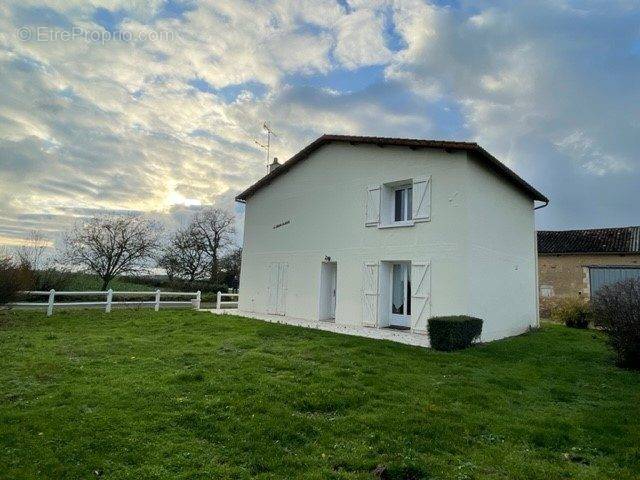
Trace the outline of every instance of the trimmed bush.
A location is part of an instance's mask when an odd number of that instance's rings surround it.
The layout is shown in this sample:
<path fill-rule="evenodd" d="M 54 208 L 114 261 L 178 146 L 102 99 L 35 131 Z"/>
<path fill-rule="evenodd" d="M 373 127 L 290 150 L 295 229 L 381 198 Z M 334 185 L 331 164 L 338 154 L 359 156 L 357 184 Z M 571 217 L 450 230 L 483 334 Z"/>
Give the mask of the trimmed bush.
<path fill-rule="evenodd" d="M 640 279 L 628 279 L 613 285 L 602 287 L 592 300 L 594 323 L 606 333 L 610 344 L 617 354 L 617 364 L 622 367 L 640 369 Z"/>
<path fill-rule="evenodd" d="M 461 315 L 459 316 L 450 316 L 436 317 L 429 319 L 428 326 L 428 331 L 431 347 L 437 350 L 446 351 L 458 350 L 470 347 L 480 337 L 482 330 L 483 320 L 478 318 Z"/>
<path fill-rule="evenodd" d="M 590 309 L 589 304 L 577 298 L 569 298 L 559 301 L 551 310 L 551 318 L 555 321 L 563 323 L 569 328 L 587 329 L 589 325 Z"/>

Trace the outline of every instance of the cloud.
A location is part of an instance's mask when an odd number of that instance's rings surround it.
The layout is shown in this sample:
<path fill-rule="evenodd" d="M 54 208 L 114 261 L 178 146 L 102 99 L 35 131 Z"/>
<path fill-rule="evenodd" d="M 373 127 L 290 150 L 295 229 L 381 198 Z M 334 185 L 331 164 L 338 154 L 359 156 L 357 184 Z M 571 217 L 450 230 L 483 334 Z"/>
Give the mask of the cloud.
<path fill-rule="evenodd" d="M 383 32 L 383 19 L 381 13 L 368 9 L 360 9 L 341 18 L 337 23 L 337 44 L 335 50 L 335 58 L 348 69 L 354 69 L 362 66 L 387 63 L 392 56 L 385 44 Z"/>
<path fill-rule="evenodd" d="M 482 2 L 475 4 L 473 9 L 443 7 L 410 1 L 398 3 L 395 15 L 396 27 L 408 46 L 388 67 L 388 76 L 402 80 L 412 89 L 422 84 L 434 85 L 430 93 L 451 99 L 461 106 L 465 123 L 476 139 L 551 196 L 553 206 L 541 212 L 542 226 L 546 223 L 558 228 L 609 225 L 615 222 L 640 223 L 637 212 L 613 210 L 600 219 L 583 208 L 590 203 L 594 212 L 598 203 L 616 208 L 611 196 L 634 196 L 640 185 L 640 163 L 637 156 L 640 106 L 639 97 L 640 64 L 631 58 L 631 50 L 639 35 L 640 5 L 629 2 L 611 2 L 605 12 L 597 2 Z M 633 181 L 622 191 L 611 190 L 607 183 L 616 184 L 623 174 Z M 574 197 L 571 203 L 553 207 L 554 198 L 565 197 L 567 189 Z M 585 192 L 586 185 L 593 186 L 594 177 L 598 179 L 598 186 Z"/>
<path fill-rule="evenodd" d="M 635 2 L 610 2 L 604 12 L 598 2 L 456 2 L 449 6 L 417 0 L 327 2 L 319 0 L 259 2 L 239 1 L 149 2 L 53 0 L 47 3 L 11 0 L 0 5 L 0 206 L 0 242 L 16 242 L 35 227 L 53 236 L 79 217 L 103 211 L 142 211 L 173 224 L 204 204 L 233 208 L 233 196 L 265 172 L 264 152 L 253 140 L 262 138 L 261 124 L 267 119 L 277 132 L 272 151 L 283 160 L 323 132 L 477 140 L 551 197 L 553 203 L 540 214 L 541 226 L 566 227 L 640 222 L 636 212 L 623 198 L 634 198 L 640 188 L 638 150 L 640 102 L 638 53 L 640 9 Z M 21 26 L 32 36 L 26 41 L 17 35 Z M 74 38 L 63 40 L 59 32 L 77 32 Z M 50 37 L 38 42 L 37 27 Z"/>

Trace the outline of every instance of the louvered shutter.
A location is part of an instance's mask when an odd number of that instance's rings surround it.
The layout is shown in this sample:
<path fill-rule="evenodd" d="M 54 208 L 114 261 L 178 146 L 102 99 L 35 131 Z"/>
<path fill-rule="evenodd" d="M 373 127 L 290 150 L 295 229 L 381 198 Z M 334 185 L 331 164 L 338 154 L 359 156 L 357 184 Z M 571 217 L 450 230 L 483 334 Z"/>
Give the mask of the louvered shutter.
<path fill-rule="evenodd" d="M 378 307 L 378 299 L 379 295 L 378 288 L 378 282 L 379 264 L 370 262 L 364 264 L 363 275 L 363 314 L 362 323 L 364 326 L 377 327 Z"/>
<path fill-rule="evenodd" d="M 412 202 L 413 206 L 412 211 L 412 219 L 417 222 L 430 220 L 431 212 L 431 176 L 426 177 L 418 177 L 413 180 L 413 186 L 412 190 L 413 194 Z"/>
<path fill-rule="evenodd" d="M 412 262 L 411 267 L 411 325 L 412 331 L 419 333 L 425 333 L 427 330 L 427 323 L 431 313 L 431 269 L 430 262 Z"/>
<path fill-rule="evenodd" d="M 366 201 L 365 224 L 367 226 L 377 226 L 379 222 L 380 216 L 380 201 L 381 187 L 379 184 L 374 186 L 368 186 L 366 194 Z"/>

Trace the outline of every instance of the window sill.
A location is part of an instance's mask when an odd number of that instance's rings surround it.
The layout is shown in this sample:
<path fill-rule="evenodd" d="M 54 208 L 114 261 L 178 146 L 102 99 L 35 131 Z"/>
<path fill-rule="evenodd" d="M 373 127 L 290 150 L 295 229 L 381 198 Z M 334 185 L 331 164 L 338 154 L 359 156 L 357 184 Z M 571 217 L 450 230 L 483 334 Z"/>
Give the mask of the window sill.
<path fill-rule="evenodd" d="M 415 222 L 412 220 L 410 221 L 406 221 L 396 222 L 389 224 L 382 224 L 378 225 L 378 229 L 396 228 L 409 227 L 413 227 Z"/>

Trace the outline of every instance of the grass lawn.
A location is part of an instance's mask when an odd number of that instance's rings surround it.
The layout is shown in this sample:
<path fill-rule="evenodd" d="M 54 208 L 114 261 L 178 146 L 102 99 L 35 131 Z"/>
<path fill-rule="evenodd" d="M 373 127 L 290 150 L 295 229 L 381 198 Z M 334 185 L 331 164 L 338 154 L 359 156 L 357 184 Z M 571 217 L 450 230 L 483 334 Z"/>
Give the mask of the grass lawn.
<path fill-rule="evenodd" d="M 108 316 L 98 311 L 60 311 L 48 319 L 40 312 L 21 311 L 0 316 L 0 478 L 7 479 L 205 479 L 250 478 L 369 479 L 377 466 L 386 466 L 382 478 L 501 479 L 638 479 L 640 474 L 640 373 L 617 369 L 601 335 L 549 324 L 538 332 L 456 353 L 441 353 L 409 346 L 193 311 L 116 311 Z"/>

